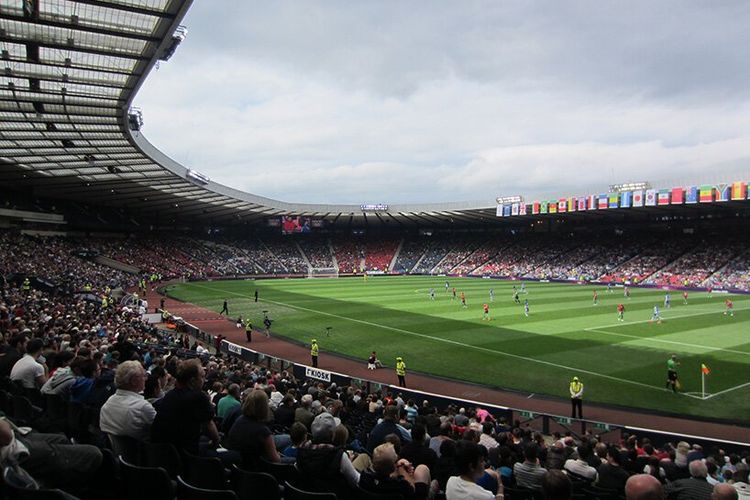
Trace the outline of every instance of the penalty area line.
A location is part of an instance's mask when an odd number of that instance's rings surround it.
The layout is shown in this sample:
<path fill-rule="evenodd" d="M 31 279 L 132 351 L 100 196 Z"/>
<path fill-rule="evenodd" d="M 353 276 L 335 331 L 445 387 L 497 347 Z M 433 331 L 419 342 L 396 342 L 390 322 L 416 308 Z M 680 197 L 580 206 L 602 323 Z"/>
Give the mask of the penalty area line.
<path fill-rule="evenodd" d="M 352 322 L 389 330 L 433 341 L 503 356 L 571 371 L 575 371 L 589 375 L 662 392 L 664 388 L 635 381 L 612 376 L 592 371 L 510 353 L 464 343 L 456 341 L 410 331 L 399 328 L 335 314 L 271 300 L 266 298 L 262 301 L 290 308 Z M 250 298 L 252 296 L 236 292 L 221 290 L 225 293 L 242 297 Z M 215 291 L 219 291 L 209 286 L 191 283 L 190 286 L 204 288 Z M 677 393 L 684 396 L 684 393 Z"/>

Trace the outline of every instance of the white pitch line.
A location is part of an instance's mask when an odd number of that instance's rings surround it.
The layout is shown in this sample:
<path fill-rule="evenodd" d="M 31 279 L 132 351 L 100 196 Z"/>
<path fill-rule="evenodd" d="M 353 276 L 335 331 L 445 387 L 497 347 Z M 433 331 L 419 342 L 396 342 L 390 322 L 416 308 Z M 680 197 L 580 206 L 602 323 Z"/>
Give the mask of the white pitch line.
<path fill-rule="evenodd" d="M 559 364 L 551 362 L 478 346 L 418 333 L 398 328 L 357 319 L 326 312 L 288 304 L 267 299 L 263 299 L 263 301 L 295 309 L 331 317 L 335 317 L 341 319 L 374 327 L 386 329 L 410 335 L 435 341 L 491 353 L 498 354 L 517 359 L 582 373 L 615 381 L 638 386 L 662 392 L 663 388 L 587 370 Z M 242 297 L 251 298 L 251 296 L 231 291 L 221 290 L 221 292 L 230 294 Z M 214 288 L 207 286 L 194 283 L 190 283 L 189 286 L 204 288 L 215 291 L 219 291 Z M 685 395 L 683 392 L 678 394 Z"/>
<path fill-rule="evenodd" d="M 748 355 L 750 352 L 702 345 L 669 340 L 650 337 L 643 337 L 635 335 L 625 334 L 590 328 L 584 330 L 608 335 L 623 337 L 651 342 L 656 342 L 687 347 L 700 348 L 709 351 L 719 351 L 743 355 Z"/>
<path fill-rule="evenodd" d="M 705 397 L 706 400 L 714 397 L 720 395 L 739 389 L 748 386 L 750 386 L 750 382 L 723 390 L 716 393 L 711 394 Z"/>
<path fill-rule="evenodd" d="M 700 311 L 693 309 L 693 313 L 671 316 L 666 316 L 662 318 L 663 320 L 678 319 L 709 314 L 719 314 L 723 312 L 722 310 L 710 309 L 701 309 Z M 650 320 L 629 321 L 612 324 L 598 326 L 584 329 L 585 331 L 589 330 L 615 327 L 647 323 L 652 321 Z M 735 308 L 735 310 L 745 310 L 750 309 L 750 306 L 745 308 Z"/>

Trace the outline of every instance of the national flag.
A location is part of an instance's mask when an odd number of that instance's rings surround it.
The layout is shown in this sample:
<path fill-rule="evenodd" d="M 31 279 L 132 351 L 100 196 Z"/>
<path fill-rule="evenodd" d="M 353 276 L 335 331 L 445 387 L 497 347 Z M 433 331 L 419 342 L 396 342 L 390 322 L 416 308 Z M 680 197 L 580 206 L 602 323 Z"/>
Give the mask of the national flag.
<path fill-rule="evenodd" d="M 645 206 L 656 206 L 657 200 L 657 191 L 654 189 L 648 189 L 650 190 L 646 190 L 645 201 Z"/>
<path fill-rule="evenodd" d="M 596 195 L 589 195 L 587 201 L 587 210 L 596 210 L 597 208 L 597 199 Z"/>
<path fill-rule="evenodd" d="M 714 201 L 721 202 L 725 202 L 729 201 L 730 197 L 731 186 L 726 184 L 720 184 L 716 186 L 716 200 Z"/>
<path fill-rule="evenodd" d="M 584 211 L 587 209 L 586 204 L 586 198 L 584 197 L 580 198 L 579 197 L 577 201 L 578 205 L 578 211 Z"/>
<path fill-rule="evenodd" d="M 503 205 L 501 204 L 499 205 L 497 205 L 496 212 L 496 216 L 498 217 L 502 217 L 503 215 Z"/>
<path fill-rule="evenodd" d="M 710 374 L 710 369 L 707 365 L 703 364 L 701 364 L 701 371 L 703 375 L 707 375 Z"/>
<path fill-rule="evenodd" d="M 511 214 L 511 205 L 503 205 L 503 216 L 505 217 L 509 217 Z"/>
<path fill-rule="evenodd" d="M 513 216 L 517 216 L 519 213 L 519 203 L 513 203 L 511 206 L 511 215 Z"/>
<path fill-rule="evenodd" d="M 597 206 L 599 210 L 608 208 L 608 196 L 605 194 L 600 194 L 598 197 L 598 202 Z"/>
<path fill-rule="evenodd" d="M 534 201 L 532 204 L 532 214 L 535 215 L 536 215 L 540 213 L 540 202 L 538 201 Z"/>
<path fill-rule="evenodd" d="M 701 185 L 699 193 L 699 199 L 700 203 L 710 203 L 714 201 L 713 197 L 713 193 L 714 187 L 710 185 Z"/>
<path fill-rule="evenodd" d="M 685 203 L 688 204 L 694 204 L 698 202 L 698 190 L 697 186 L 690 186 L 686 188 Z"/>
<path fill-rule="evenodd" d="M 672 188 L 671 195 L 671 204 L 680 204 L 684 203 L 684 189 L 681 187 L 674 187 L 676 188 Z"/>
<path fill-rule="evenodd" d="M 668 205 L 670 200 L 670 190 L 668 189 L 661 189 L 658 193 L 658 205 Z"/>
<path fill-rule="evenodd" d="M 519 209 L 519 215 L 527 215 L 527 206 L 525 203 L 521 203 Z"/>
<path fill-rule="evenodd" d="M 543 201 L 541 202 L 540 203 L 540 214 L 547 214 L 548 212 L 548 202 L 544 201 Z"/>
<path fill-rule="evenodd" d="M 608 196 L 608 208 L 618 208 L 619 204 L 619 194 L 617 193 L 610 193 Z"/>
<path fill-rule="evenodd" d="M 552 214 L 556 214 L 557 212 L 558 205 L 556 200 L 550 200 L 548 203 L 548 213 Z"/>
<path fill-rule="evenodd" d="M 563 213 L 567 212 L 567 199 L 563 198 L 562 198 L 558 200 L 558 213 Z"/>
<path fill-rule="evenodd" d="M 747 197 L 747 185 L 744 181 L 739 181 L 732 184 L 731 196 L 731 200 L 745 200 Z"/>
<path fill-rule="evenodd" d="M 632 204 L 632 192 L 628 191 L 627 191 L 620 193 L 620 207 L 623 208 L 630 208 Z"/>
<path fill-rule="evenodd" d="M 567 199 L 567 208 L 568 212 L 575 212 L 577 207 L 576 201 L 577 201 L 575 197 L 572 197 Z"/>
<path fill-rule="evenodd" d="M 644 205 L 644 195 L 643 190 L 636 190 L 635 192 L 634 190 L 632 195 L 633 199 L 632 206 L 635 207 L 643 207 Z"/>

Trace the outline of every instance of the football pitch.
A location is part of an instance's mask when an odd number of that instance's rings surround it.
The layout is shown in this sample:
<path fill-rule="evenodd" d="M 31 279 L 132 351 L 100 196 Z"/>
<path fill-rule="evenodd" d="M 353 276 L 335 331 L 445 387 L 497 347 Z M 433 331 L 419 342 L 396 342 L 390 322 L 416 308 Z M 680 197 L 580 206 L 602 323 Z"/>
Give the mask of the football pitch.
<path fill-rule="evenodd" d="M 415 276 L 361 278 L 218 281 L 172 285 L 168 293 L 172 297 L 218 311 L 227 298 L 231 317 L 249 317 L 257 327 L 262 327 L 263 310 L 273 319 L 272 334 L 308 344 L 313 337 L 319 341 L 322 356 L 333 351 L 365 361 L 372 349 L 391 370 L 396 356 L 402 356 L 410 370 L 497 387 L 567 398 L 569 378 L 577 374 L 585 384 L 585 400 L 703 417 L 750 421 L 750 296 L 690 292 L 686 305 L 680 291 L 671 291 L 671 308 L 664 307 L 664 290 L 631 288 L 630 299 L 624 297 L 623 288 L 587 285 L 527 282 L 517 304 L 513 299 L 513 288 L 521 289 L 519 281 Z M 665 389 L 667 360 L 674 352 L 680 360 L 678 371 L 682 389 L 677 395 Z M 466 295 L 467 308 L 445 288 L 445 281 Z M 709 367 L 704 395 L 701 384 L 701 363 Z M 725 315 L 725 298 L 734 300 L 734 316 Z M 661 308 L 662 322 L 650 322 L 654 306 Z M 621 303 L 625 305 L 624 321 L 618 321 L 616 308 Z M 483 319 L 483 306 L 488 303 L 490 320 Z M 529 300 L 529 316 L 525 316 L 523 302 Z M 598 292 L 598 305 L 593 304 L 593 292 Z M 441 392 L 437 380 L 432 392 Z M 494 301 L 490 302 L 490 289 L 494 289 Z M 257 289 L 260 302 L 252 300 Z"/>

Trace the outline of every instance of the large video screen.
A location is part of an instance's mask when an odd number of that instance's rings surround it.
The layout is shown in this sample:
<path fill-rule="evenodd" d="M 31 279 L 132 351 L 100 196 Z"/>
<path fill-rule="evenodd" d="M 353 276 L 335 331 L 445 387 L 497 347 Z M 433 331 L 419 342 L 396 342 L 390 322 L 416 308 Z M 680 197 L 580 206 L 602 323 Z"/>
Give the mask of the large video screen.
<path fill-rule="evenodd" d="M 288 216 L 282 216 L 281 221 L 281 226 L 282 234 L 289 235 L 287 234 L 310 233 L 313 225 L 310 217 Z"/>

